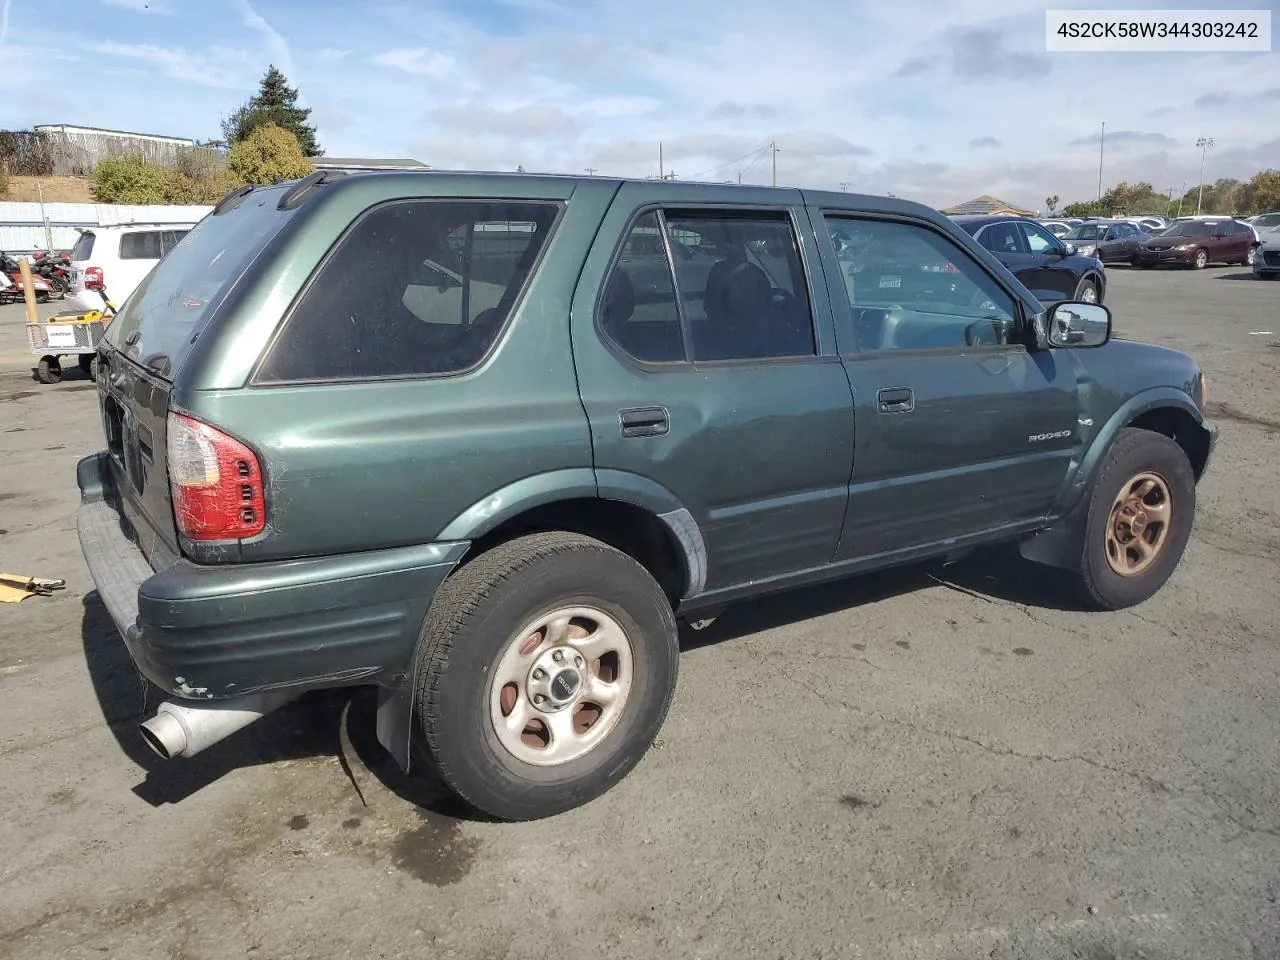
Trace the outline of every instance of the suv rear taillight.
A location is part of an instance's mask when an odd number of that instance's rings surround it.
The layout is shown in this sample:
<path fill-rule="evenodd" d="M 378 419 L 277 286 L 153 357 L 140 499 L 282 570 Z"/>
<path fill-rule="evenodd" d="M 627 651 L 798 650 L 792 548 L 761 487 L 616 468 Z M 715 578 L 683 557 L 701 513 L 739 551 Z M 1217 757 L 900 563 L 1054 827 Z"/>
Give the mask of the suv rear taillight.
<path fill-rule="evenodd" d="M 104 274 L 102 268 L 98 267 L 90 267 L 84 270 L 84 287 L 89 290 L 97 290 L 104 288 Z"/>
<path fill-rule="evenodd" d="M 190 540 L 209 541 L 249 538 L 260 533 L 265 529 L 265 500 L 261 468 L 256 455 L 244 444 L 207 424 L 178 413 L 169 413 L 167 427 L 167 460 L 175 519 L 179 533 Z"/>

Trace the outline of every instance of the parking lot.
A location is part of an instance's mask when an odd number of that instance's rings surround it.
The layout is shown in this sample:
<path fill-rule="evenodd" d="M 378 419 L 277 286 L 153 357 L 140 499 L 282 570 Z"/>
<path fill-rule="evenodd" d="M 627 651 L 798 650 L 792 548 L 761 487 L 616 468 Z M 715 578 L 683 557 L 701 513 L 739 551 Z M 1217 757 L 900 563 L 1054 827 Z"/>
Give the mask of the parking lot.
<path fill-rule="evenodd" d="M 1223 430 L 1185 560 L 1167 588 L 1144 606 L 1117 614 L 1082 613 L 1054 587 L 1055 575 L 993 550 L 948 567 L 917 566 L 743 605 L 685 641 L 679 692 L 660 740 L 633 774 L 598 802 L 554 820 L 514 825 L 476 822 L 425 779 L 402 777 L 373 740 L 369 697 L 312 694 L 189 761 L 158 761 L 137 735 L 144 690 L 88 578 L 74 533 L 75 461 L 101 446 L 93 385 L 70 363 L 63 383 L 44 387 L 32 379 L 19 306 L 0 307 L 0 571 L 66 579 L 66 590 L 0 609 L 0 957 L 29 958 L 424 957 L 469 959 L 566 957 L 1217 958 L 1280 958 L 1280 519 L 1280 288 L 1236 267 L 1194 272 L 1109 270 L 1108 302 L 1120 334 L 1189 351 L 1206 369 L 1210 413 Z"/>

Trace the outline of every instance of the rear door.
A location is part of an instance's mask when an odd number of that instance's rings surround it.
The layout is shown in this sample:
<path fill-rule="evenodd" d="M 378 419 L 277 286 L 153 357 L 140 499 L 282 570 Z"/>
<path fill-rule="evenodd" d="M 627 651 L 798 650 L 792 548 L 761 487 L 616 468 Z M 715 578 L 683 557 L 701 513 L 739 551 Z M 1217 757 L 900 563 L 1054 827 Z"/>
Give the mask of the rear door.
<path fill-rule="evenodd" d="M 834 555 L 845 510 L 854 439 L 854 410 L 848 381 L 836 351 L 825 284 L 810 282 L 806 265 L 817 260 L 798 192 L 780 204 L 778 192 L 634 183 L 622 185 L 601 227 L 575 293 L 572 336 L 581 397 L 589 420 L 600 492 L 656 483 L 691 513 L 706 546 L 706 589 L 714 590 L 826 564 Z"/>
<path fill-rule="evenodd" d="M 843 285 L 846 295 L 835 307 L 838 345 L 854 391 L 857 442 L 848 509 L 838 560 L 882 557 L 993 531 L 1015 531 L 1035 524 L 1051 510 L 1072 458 L 1078 455 L 1076 378 L 1072 364 L 1048 351 L 1029 351 L 1026 320 L 1015 297 L 937 225 L 904 217 L 870 217 L 833 210 L 821 215 L 823 259 L 834 292 Z M 888 287 L 874 251 L 887 247 L 899 252 Z"/>

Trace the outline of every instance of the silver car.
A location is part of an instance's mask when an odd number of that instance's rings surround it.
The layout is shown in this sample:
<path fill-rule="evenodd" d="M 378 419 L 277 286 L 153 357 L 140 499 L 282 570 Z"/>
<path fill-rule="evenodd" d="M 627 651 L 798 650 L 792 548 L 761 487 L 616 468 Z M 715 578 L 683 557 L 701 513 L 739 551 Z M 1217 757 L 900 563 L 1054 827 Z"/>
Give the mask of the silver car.
<path fill-rule="evenodd" d="M 1280 275 L 1280 226 L 1269 227 L 1265 226 L 1258 227 L 1254 226 L 1260 240 L 1260 245 L 1256 248 L 1253 263 L 1253 270 L 1256 277 L 1260 279 L 1274 279 Z"/>

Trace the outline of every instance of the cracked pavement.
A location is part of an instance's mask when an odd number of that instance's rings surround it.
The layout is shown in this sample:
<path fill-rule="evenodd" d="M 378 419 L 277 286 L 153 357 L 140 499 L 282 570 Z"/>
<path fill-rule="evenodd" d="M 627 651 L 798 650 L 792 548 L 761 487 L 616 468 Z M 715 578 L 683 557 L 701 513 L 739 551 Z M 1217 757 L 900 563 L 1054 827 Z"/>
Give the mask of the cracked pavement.
<path fill-rule="evenodd" d="M 309 696 L 190 761 L 162 763 L 145 751 L 135 726 L 150 704 L 87 579 L 73 529 L 75 459 L 100 445 L 92 391 L 72 373 L 58 387 L 36 385 L 6 353 L 0 356 L 0 568 L 68 580 L 65 592 L 0 608 L 0 958 L 426 957 L 471 960 L 560 957 L 1065 958 L 1280 959 L 1280 506 L 1280 335 L 1257 336 L 1280 318 L 1280 285 L 1254 282 L 1235 267 L 1188 274 L 1111 269 L 1109 301 L 1122 334 L 1191 351 L 1208 373 L 1210 406 L 1223 431 L 1188 552 L 1170 586 L 1141 608 L 1116 614 L 1081 613 L 1055 587 L 1055 576 L 994 549 L 949 566 L 915 566 L 742 605 L 686 640 L 679 692 L 662 736 L 636 772 L 602 800 L 550 822 L 504 826 L 469 820 L 427 780 L 400 777 L 373 740 L 368 696 Z M 20 308 L 0 308 L 0 339 L 20 337 Z"/>

